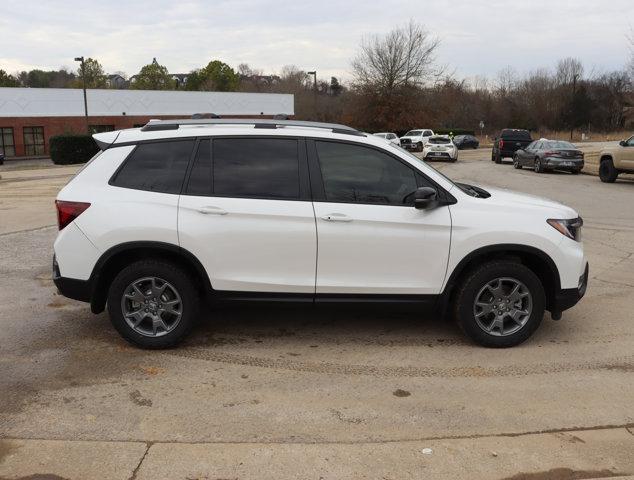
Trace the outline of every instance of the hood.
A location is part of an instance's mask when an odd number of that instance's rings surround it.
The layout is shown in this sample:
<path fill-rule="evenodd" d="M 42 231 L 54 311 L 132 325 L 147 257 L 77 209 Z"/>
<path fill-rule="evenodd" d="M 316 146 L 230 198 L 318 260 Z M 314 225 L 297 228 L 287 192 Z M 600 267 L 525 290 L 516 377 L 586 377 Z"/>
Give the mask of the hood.
<path fill-rule="evenodd" d="M 546 209 L 553 211 L 553 216 L 557 211 L 558 218 L 575 218 L 579 215 L 575 210 L 559 202 L 534 195 L 517 192 L 509 190 L 492 187 L 486 187 L 482 187 L 491 194 L 491 199 L 497 203 L 508 206 L 519 206 Z"/>

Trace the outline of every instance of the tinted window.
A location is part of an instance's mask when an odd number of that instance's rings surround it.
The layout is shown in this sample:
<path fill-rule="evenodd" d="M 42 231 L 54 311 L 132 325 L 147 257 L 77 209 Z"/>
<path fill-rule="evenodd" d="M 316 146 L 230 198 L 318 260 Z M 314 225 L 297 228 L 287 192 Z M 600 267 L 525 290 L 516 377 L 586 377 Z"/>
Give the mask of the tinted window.
<path fill-rule="evenodd" d="M 210 139 L 205 139 L 200 141 L 190 176 L 187 189 L 187 194 L 196 195 L 207 196 L 212 194 L 212 176 Z"/>
<path fill-rule="evenodd" d="M 451 143 L 451 140 L 449 138 L 443 137 L 430 137 L 429 141 L 429 144 L 447 144 Z"/>
<path fill-rule="evenodd" d="M 297 140 L 269 138 L 265 139 L 256 139 L 236 138 L 232 139 L 215 139 L 213 143 L 213 195 L 226 196 L 291 199 L 299 198 L 299 175 L 298 144 Z"/>
<path fill-rule="evenodd" d="M 348 144 L 318 141 L 316 143 L 327 202 L 347 202 L 371 204 L 400 205 L 410 204 L 404 201 L 404 197 L 416 190 L 417 186 L 414 171 L 389 155 L 370 148 Z"/>
<path fill-rule="evenodd" d="M 547 141 L 549 142 L 545 142 L 545 148 L 549 148 L 568 149 L 575 149 L 576 147 L 572 144 L 570 142 L 564 141 Z"/>
<path fill-rule="evenodd" d="M 431 136 L 432 134 L 433 133 L 429 130 L 425 130 L 427 131 L 424 131 L 423 136 Z"/>
<path fill-rule="evenodd" d="M 193 139 L 185 141 L 175 141 L 139 144 L 131 154 L 117 174 L 112 184 L 121 187 L 175 194 L 179 194 L 194 143 Z"/>

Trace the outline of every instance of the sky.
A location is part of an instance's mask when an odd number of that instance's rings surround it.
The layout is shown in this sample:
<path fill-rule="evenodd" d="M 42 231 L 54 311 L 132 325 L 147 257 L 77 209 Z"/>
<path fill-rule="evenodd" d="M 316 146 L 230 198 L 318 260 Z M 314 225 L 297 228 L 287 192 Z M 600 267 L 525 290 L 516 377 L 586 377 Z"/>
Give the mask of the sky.
<path fill-rule="evenodd" d="M 10 73 L 35 68 L 45 69 L 76 68 L 72 58 L 81 55 L 98 59 L 108 74 L 121 70 L 131 76 L 155 57 L 173 73 L 185 73 L 205 65 L 212 59 L 219 59 L 236 68 L 242 62 L 266 73 L 279 73 L 284 65 L 294 65 L 303 70 L 317 70 L 320 79 L 335 76 L 345 81 L 351 78 L 350 64 L 364 36 L 384 33 L 412 19 L 422 24 L 441 41 L 436 60 L 460 78 L 482 76 L 493 78 L 505 67 L 511 66 L 520 74 L 540 68 L 554 68 L 558 59 L 569 56 L 581 59 L 587 72 L 602 72 L 623 68 L 630 53 L 627 36 L 634 27 L 634 0 L 515 0 L 454 0 L 450 1 L 406 0 L 320 0 L 316 1 L 200 0 L 64 0 L 0 0 L 0 68 Z"/>

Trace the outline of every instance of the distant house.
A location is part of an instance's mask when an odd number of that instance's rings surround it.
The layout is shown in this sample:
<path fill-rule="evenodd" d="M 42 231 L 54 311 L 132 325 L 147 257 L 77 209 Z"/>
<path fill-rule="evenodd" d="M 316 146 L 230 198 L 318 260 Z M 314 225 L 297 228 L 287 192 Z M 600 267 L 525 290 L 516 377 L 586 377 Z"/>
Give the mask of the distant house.
<path fill-rule="evenodd" d="M 127 83 L 126 79 L 122 76 L 118 74 L 111 74 L 107 76 L 107 80 L 106 80 L 108 88 L 123 89 L 127 87 Z"/>
<path fill-rule="evenodd" d="M 170 74 L 172 79 L 175 81 L 176 89 L 179 89 L 184 88 L 187 82 L 189 75 L 190 74 L 179 73 L 177 74 Z"/>
<path fill-rule="evenodd" d="M 240 80 L 243 81 L 250 82 L 256 85 L 260 85 L 271 86 L 276 84 L 280 82 L 280 77 L 276 75 L 240 75 Z"/>

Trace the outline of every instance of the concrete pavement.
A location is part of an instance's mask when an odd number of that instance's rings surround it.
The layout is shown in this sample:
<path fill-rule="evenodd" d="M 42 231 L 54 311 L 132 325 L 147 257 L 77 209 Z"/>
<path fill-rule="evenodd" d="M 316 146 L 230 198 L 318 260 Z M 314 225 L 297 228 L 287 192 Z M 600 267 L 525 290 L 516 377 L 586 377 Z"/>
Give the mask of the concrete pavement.
<path fill-rule="evenodd" d="M 602 478 L 634 475 L 634 338 L 631 331 L 634 284 L 634 213 L 630 207 L 634 183 L 626 179 L 608 186 L 591 175 L 541 174 L 492 163 L 486 151 L 463 152 L 457 164 L 433 164 L 455 179 L 525 191 L 560 200 L 578 209 L 585 219 L 584 237 L 592 278 L 586 298 L 557 322 L 545 318 L 537 334 L 522 346 L 507 350 L 488 350 L 471 345 L 453 324 L 416 311 L 391 309 L 217 308 L 201 317 L 202 323 L 183 347 L 159 352 L 140 351 L 124 343 L 114 331 L 105 314 L 93 316 L 86 305 L 57 296 L 50 280 L 50 254 L 56 228 L 40 228 L 55 222 L 54 211 L 38 212 L 38 206 L 50 205 L 61 178 L 1 182 L 0 290 L 5 296 L 0 312 L 0 479 L 31 478 L 144 478 L 487 478 L 501 479 Z M 37 200 L 25 203 L 19 193 L 28 195 L 30 181 Z M 30 173 L 42 177 L 57 172 Z"/>

